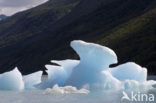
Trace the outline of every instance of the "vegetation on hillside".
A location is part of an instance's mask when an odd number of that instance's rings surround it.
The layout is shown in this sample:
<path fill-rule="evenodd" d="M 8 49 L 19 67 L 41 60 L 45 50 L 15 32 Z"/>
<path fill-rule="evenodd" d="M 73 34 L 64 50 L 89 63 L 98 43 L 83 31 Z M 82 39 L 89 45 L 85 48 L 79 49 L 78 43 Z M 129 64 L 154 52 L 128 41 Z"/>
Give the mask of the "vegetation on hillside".
<path fill-rule="evenodd" d="M 61 59 L 78 58 L 75 52 L 69 47 L 70 41 L 75 39 L 79 39 L 100 44 L 105 45 L 115 50 L 117 53 L 119 60 L 119 64 L 129 61 L 134 61 L 143 66 L 147 67 L 152 75 L 152 73 L 156 74 L 156 59 L 155 61 L 156 55 L 155 39 L 156 31 L 156 21 L 155 17 L 156 13 L 156 8 L 154 4 L 156 4 L 156 0 L 113 0 L 108 3 L 103 2 L 106 0 L 99 0 L 95 2 L 95 0 L 50 0 L 50 1 L 42 5 L 32 9 L 19 13 L 0 22 L 0 68 L 1 66 L 0 72 L 3 72 L 12 69 L 17 65 L 24 74 L 36 71 L 40 69 L 44 69 L 45 71 L 44 65 L 48 63 L 53 59 Z"/>
<path fill-rule="evenodd" d="M 153 68 L 148 70 L 150 71 L 148 72 L 153 73 L 155 72 L 156 62 L 156 58 L 155 60 L 156 54 L 156 8 L 155 8 L 142 15 L 131 20 L 119 26 L 114 28 L 109 35 L 101 39 L 98 43 L 109 46 L 110 47 L 114 49 L 116 49 L 115 50 L 119 56 L 119 62 L 121 63 L 129 61 L 129 60 L 134 61 L 148 68 Z"/>

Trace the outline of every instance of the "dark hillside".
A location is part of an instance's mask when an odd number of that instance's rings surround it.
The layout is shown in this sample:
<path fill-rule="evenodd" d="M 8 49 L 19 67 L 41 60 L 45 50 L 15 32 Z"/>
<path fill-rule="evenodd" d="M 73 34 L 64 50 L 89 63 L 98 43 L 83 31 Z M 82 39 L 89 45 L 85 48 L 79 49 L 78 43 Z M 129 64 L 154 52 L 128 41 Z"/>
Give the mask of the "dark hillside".
<path fill-rule="evenodd" d="M 1 66 L 0 73 L 11 69 L 17 65 L 25 75 L 26 74 L 40 69 L 44 69 L 44 65 L 48 63 L 52 59 L 57 59 L 78 58 L 71 48 L 69 46 L 70 41 L 76 39 L 81 39 L 87 41 L 93 42 L 97 42 L 103 45 L 106 45 L 114 49 L 117 53 L 119 57 L 120 63 L 131 61 L 135 61 L 141 65 L 148 67 L 151 73 L 156 73 L 156 71 L 152 68 L 156 68 L 155 64 L 156 60 L 154 60 L 155 56 L 154 52 L 156 51 L 155 44 L 155 13 L 154 8 L 156 8 L 155 4 L 156 0 L 92 0 L 50 0 L 50 1 L 42 5 L 24 12 L 19 13 L 1 22 L 0 23 L 0 68 Z M 141 21 L 145 19 L 146 23 Z"/>
<path fill-rule="evenodd" d="M 116 51 L 120 58 L 119 59 L 120 63 L 126 62 L 130 60 L 133 61 L 134 61 L 148 68 L 150 73 L 155 73 L 156 61 L 156 21 L 156 8 L 155 8 L 140 16 L 131 20 L 130 21 L 119 26 L 113 29 L 109 35 L 103 38 L 99 41 L 98 41 L 99 43 L 107 45 L 112 48 Z"/>
<path fill-rule="evenodd" d="M 0 14 L 0 20 L 2 20 L 6 18 L 7 18 L 7 16 L 2 14 Z"/>

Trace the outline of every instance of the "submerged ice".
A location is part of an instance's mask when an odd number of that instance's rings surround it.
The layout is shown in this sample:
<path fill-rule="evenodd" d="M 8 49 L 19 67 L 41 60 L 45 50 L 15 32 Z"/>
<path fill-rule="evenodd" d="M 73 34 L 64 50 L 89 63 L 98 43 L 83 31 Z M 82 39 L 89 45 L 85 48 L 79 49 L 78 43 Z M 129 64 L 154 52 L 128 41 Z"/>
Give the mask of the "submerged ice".
<path fill-rule="evenodd" d="M 16 69 L 10 72 L 4 73 L 5 74 L 0 74 L 0 89 L 3 90 L 13 90 L 32 89 L 36 88 L 40 89 L 46 89 L 46 90 L 45 93 L 50 94 L 57 93 L 61 94 L 68 93 L 88 93 L 86 89 L 90 90 L 98 89 L 103 90 L 126 90 L 124 91 L 134 90 L 139 91 L 152 89 L 155 84 L 156 86 L 156 81 L 150 80 L 152 81 L 147 81 L 147 69 L 133 62 L 129 62 L 112 68 L 110 68 L 110 65 L 118 62 L 117 57 L 117 56 L 114 51 L 107 47 L 92 43 L 87 43 L 83 41 L 79 40 L 76 40 L 71 42 L 71 46 L 76 52 L 80 57 L 80 60 L 59 60 L 61 61 L 55 60 L 50 61 L 58 65 L 46 65 L 48 75 L 47 79 L 41 82 L 42 71 L 41 73 L 41 71 L 25 76 L 22 77 L 21 73 Z"/>

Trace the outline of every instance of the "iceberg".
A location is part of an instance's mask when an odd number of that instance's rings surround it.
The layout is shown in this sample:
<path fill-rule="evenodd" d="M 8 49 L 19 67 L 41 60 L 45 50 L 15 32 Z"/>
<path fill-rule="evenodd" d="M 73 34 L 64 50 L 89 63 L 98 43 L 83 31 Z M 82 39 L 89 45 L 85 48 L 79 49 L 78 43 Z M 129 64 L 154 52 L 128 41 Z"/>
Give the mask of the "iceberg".
<path fill-rule="evenodd" d="M 65 83 L 65 85 L 69 85 L 74 86 L 78 88 L 86 87 L 90 89 L 95 89 L 114 90 L 133 90 L 131 89 L 137 90 L 141 90 L 141 88 L 144 88 L 144 90 L 151 89 L 153 88 L 153 85 L 156 85 L 156 82 L 154 81 L 147 81 L 147 69 L 142 67 L 137 64 L 133 62 L 129 62 L 118 66 L 113 68 L 109 68 L 110 65 L 118 62 L 117 59 L 117 57 L 114 51 L 104 46 L 101 46 L 97 44 L 91 43 L 87 43 L 83 41 L 79 40 L 77 40 L 71 42 L 71 46 L 76 52 L 80 57 L 80 62 L 73 70 L 70 77 L 68 79 Z"/>
<path fill-rule="evenodd" d="M 126 80 L 123 82 L 124 90 L 127 91 L 136 91 L 146 92 L 149 90 L 155 89 L 153 87 L 156 83 L 156 81 L 151 80 L 142 82 L 139 82 L 135 80 Z"/>
<path fill-rule="evenodd" d="M 18 91 L 26 89 L 36 89 L 35 86 L 36 85 L 40 83 L 41 81 L 42 71 L 36 72 L 22 77 L 22 75 L 18 69 L 17 66 L 14 70 L 1 74 L 0 75 L 0 90 L 9 90 Z"/>
<path fill-rule="evenodd" d="M 111 68 L 110 71 L 112 75 L 116 78 L 121 81 L 126 80 L 135 80 L 139 82 L 145 82 L 147 79 L 147 69 L 142 67 L 137 64 L 132 62 L 129 62 L 118 66 L 114 68 Z"/>
<path fill-rule="evenodd" d="M 19 71 L 17 67 L 13 70 L 2 74 L 0 74 L 0 90 L 17 90 L 17 91 L 25 89 L 24 88 L 24 84 L 21 73 Z"/>
<path fill-rule="evenodd" d="M 42 82 L 39 86 L 43 89 L 49 88 L 54 86 L 54 85 L 58 84 L 58 86 L 69 86 L 75 87 L 79 89 L 84 88 L 91 90 L 99 89 L 104 90 L 133 90 L 131 89 L 137 90 L 141 90 L 138 88 L 144 88 L 145 90 L 154 88 L 153 87 L 153 85 L 156 85 L 156 81 L 147 81 L 147 69 L 142 67 L 137 64 L 133 62 L 129 62 L 112 68 L 109 67 L 110 65 L 118 62 L 117 57 L 117 56 L 114 51 L 107 47 L 92 43 L 88 43 L 80 40 L 75 40 L 71 42 L 71 46 L 76 52 L 80 57 L 80 60 L 64 60 L 60 61 L 56 60 L 53 60 L 50 62 L 58 64 L 58 66 L 50 65 L 46 65 L 48 75 L 48 79 Z"/>
<path fill-rule="evenodd" d="M 75 60 L 68 59 L 66 60 L 57 61 L 59 60 L 53 60 L 50 62 L 55 63 L 59 65 L 64 68 L 64 70 L 69 78 L 70 74 L 71 75 L 73 68 L 74 68 L 81 62 L 79 60 Z"/>
<path fill-rule="evenodd" d="M 50 62 L 58 64 L 59 66 L 52 65 L 48 65 L 44 66 L 48 69 L 47 71 L 48 75 L 48 79 L 44 81 L 37 86 L 38 88 L 43 89 L 50 88 L 57 84 L 60 86 L 63 86 L 65 82 L 69 77 L 71 75 L 72 69 L 76 67 L 79 63 L 79 61 L 77 60 L 64 60 L 60 61 L 56 60 L 53 60 Z"/>
<path fill-rule="evenodd" d="M 102 70 L 108 70 L 109 66 L 110 65 L 118 62 L 117 59 L 117 57 L 114 51 L 104 46 L 101 46 L 97 44 L 91 43 L 87 43 L 83 41 L 79 40 L 77 41 L 73 41 L 71 42 L 71 46 L 77 53 L 80 57 L 80 62 L 73 70 L 71 75 L 67 81 L 66 81 L 65 85 L 70 85 L 74 86 L 78 88 L 82 88 L 83 86 L 88 85 L 91 87 L 96 84 L 101 85 L 103 84 L 103 78 L 101 78 L 102 76 Z"/>
<path fill-rule="evenodd" d="M 17 68 L 16 68 L 12 71 L 1 74 L 0 75 L 0 90 L 13 90 L 34 89 L 46 89 L 45 93 L 48 94 L 55 94 L 82 93 L 86 93 L 90 92 L 88 90 L 100 90 L 122 91 L 120 90 L 129 91 L 144 91 L 155 88 L 156 82 L 152 80 L 148 81 L 147 80 L 147 69 L 133 62 L 128 62 L 112 68 L 110 68 L 110 65 L 118 62 L 117 57 L 117 56 L 114 51 L 107 47 L 92 43 L 88 43 L 80 40 L 75 40 L 71 42 L 71 46 L 76 52 L 79 56 L 81 60 L 73 60 L 69 59 L 65 60 L 52 60 L 51 62 L 56 64 L 58 65 L 44 65 L 47 69 L 48 77 L 47 79 L 41 82 L 42 71 L 36 72 L 22 77 L 21 73 L 19 72 Z"/>
<path fill-rule="evenodd" d="M 46 65 L 47 70 L 48 68 L 47 74 L 48 72 L 48 81 L 50 81 L 52 85 L 50 86 L 52 86 L 58 83 L 59 86 L 62 86 L 64 83 L 66 77 L 67 79 L 67 76 L 64 69 L 62 69 L 64 68 L 60 66 Z"/>
<path fill-rule="evenodd" d="M 44 66 L 49 70 L 47 70 L 48 76 L 48 78 L 36 86 L 36 87 L 40 89 L 44 89 L 52 87 L 56 84 L 59 84 L 57 85 L 62 86 L 64 83 L 65 79 L 67 76 L 65 73 L 64 69 L 62 68 L 64 67 L 59 66 L 49 65 Z"/>
<path fill-rule="evenodd" d="M 41 82 L 42 73 L 44 72 L 41 71 L 39 71 L 25 76 L 23 76 L 23 80 L 25 85 L 25 89 L 35 89 L 35 85 L 40 84 L 38 83 L 42 83 Z"/>
<path fill-rule="evenodd" d="M 52 95 L 61 94 L 87 94 L 91 91 L 89 91 L 85 89 L 81 89 L 79 90 L 75 87 L 70 86 L 60 87 L 56 84 L 56 86 L 55 84 L 51 90 L 51 88 L 47 88 L 45 91 L 45 94 L 54 94 Z"/>
<path fill-rule="evenodd" d="M 99 89 L 111 90 L 109 89 L 114 90 L 120 90 L 124 89 L 123 85 L 122 84 L 117 78 L 113 77 L 111 73 L 107 71 L 102 71 L 103 85 L 102 84 L 103 87 Z M 95 87 L 94 86 L 94 88 L 95 88 Z"/>

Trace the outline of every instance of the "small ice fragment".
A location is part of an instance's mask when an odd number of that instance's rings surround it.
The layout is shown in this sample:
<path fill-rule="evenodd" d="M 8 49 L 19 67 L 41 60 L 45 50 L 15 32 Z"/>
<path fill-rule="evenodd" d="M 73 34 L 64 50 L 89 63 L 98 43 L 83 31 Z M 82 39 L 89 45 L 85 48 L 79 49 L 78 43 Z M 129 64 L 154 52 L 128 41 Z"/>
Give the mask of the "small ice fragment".
<path fill-rule="evenodd" d="M 18 90 L 16 91 L 20 90 L 23 90 L 24 88 L 24 84 L 21 73 L 20 72 L 17 67 L 13 70 L 2 74 L 0 74 L 0 90 Z"/>
<path fill-rule="evenodd" d="M 135 80 L 139 82 L 145 82 L 147 79 L 147 69 L 142 67 L 137 64 L 132 62 L 128 62 L 128 63 L 123 64 L 116 67 L 110 69 L 111 74 L 116 78 L 119 80 L 123 81 L 126 80 Z"/>
<path fill-rule="evenodd" d="M 45 90 L 45 94 L 88 94 L 89 92 L 89 91 L 85 89 L 81 89 L 79 90 L 75 87 L 70 86 L 60 87 L 58 85 L 54 85 L 52 89 L 48 88 Z"/>
<path fill-rule="evenodd" d="M 39 87 L 37 88 L 44 89 L 49 88 L 54 86 L 56 84 L 60 85 L 58 86 L 63 86 L 65 82 L 69 77 L 70 76 L 73 69 L 74 68 L 79 64 L 79 61 L 77 60 L 66 60 L 58 61 L 54 60 L 50 62 L 55 63 L 61 66 L 47 65 L 46 66 L 48 75 L 48 79 L 44 81 L 36 87 Z"/>
<path fill-rule="evenodd" d="M 39 71 L 25 76 L 23 76 L 24 83 L 25 85 L 25 89 L 35 89 L 35 85 L 40 84 L 38 83 L 42 83 L 41 82 L 42 73 L 44 72 L 41 71 Z"/>

